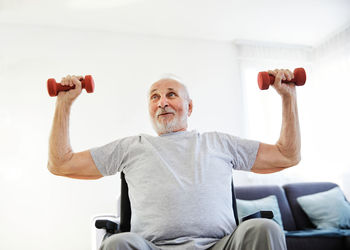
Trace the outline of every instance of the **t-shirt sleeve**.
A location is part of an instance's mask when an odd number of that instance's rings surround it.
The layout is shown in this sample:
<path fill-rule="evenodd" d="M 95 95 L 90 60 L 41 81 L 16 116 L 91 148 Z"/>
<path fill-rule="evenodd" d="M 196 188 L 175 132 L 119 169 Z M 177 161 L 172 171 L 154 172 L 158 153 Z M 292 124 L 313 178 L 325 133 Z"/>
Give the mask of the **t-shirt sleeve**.
<path fill-rule="evenodd" d="M 228 134 L 220 133 L 219 136 L 220 139 L 225 151 L 232 156 L 232 162 L 234 170 L 239 170 L 250 171 L 256 159 L 256 158 L 260 143 L 259 141 L 252 140 L 240 138 L 241 137 L 233 136 Z"/>
<path fill-rule="evenodd" d="M 122 138 L 124 139 L 119 139 L 100 147 L 90 148 L 90 152 L 95 163 L 98 169 L 103 176 L 107 176 L 116 174 L 118 172 L 122 171 L 123 167 L 123 160 L 125 156 L 128 146 L 128 142 L 127 138 Z"/>

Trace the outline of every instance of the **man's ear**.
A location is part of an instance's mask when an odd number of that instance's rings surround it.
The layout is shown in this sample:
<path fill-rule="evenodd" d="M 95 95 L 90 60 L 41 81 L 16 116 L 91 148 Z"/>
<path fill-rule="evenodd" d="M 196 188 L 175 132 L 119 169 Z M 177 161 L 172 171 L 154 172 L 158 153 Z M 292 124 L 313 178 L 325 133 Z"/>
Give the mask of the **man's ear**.
<path fill-rule="evenodd" d="M 192 112 L 193 106 L 192 100 L 190 100 L 188 104 L 188 118 L 190 116 Z"/>

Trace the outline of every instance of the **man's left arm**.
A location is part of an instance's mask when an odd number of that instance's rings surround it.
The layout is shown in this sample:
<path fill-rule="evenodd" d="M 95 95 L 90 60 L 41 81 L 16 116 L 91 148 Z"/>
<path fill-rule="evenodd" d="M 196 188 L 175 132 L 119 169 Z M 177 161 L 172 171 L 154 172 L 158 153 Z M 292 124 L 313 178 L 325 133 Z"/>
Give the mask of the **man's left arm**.
<path fill-rule="evenodd" d="M 295 85 L 294 83 L 289 84 L 281 83 L 281 81 L 286 79 L 289 80 L 294 78 L 293 73 L 289 70 L 275 70 L 268 72 L 276 77 L 273 86 L 282 99 L 282 127 L 279 139 L 275 145 L 260 143 L 255 162 L 251 170 L 252 172 L 264 174 L 269 173 L 273 173 L 298 164 L 301 158 L 300 153 L 301 143 L 297 104 L 297 99 Z"/>

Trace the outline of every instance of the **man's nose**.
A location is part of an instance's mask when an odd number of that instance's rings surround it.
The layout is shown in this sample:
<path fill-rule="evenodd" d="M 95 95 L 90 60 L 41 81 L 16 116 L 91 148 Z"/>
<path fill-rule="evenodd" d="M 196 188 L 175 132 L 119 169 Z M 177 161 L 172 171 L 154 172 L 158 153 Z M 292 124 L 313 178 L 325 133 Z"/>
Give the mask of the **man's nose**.
<path fill-rule="evenodd" d="M 166 97 L 162 97 L 159 99 L 158 106 L 159 108 L 163 108 L 168 107 L 168 101 Z"/>

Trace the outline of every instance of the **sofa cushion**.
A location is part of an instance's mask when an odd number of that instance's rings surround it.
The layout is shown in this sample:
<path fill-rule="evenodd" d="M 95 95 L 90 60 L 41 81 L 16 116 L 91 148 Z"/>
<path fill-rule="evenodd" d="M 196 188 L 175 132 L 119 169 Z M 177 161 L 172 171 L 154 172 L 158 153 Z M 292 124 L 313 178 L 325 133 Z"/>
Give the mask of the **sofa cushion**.
<path fill-rule="evenodd" d="M 304 211 L 308 216 L 312 223 L 317 226 L 318 229 L 339 228 L 350 228 L 350 205 L 345 199 L 344 195 L 338 186 L 327 191 L 298 197 L 297 201 Z"/>
<path fill-rule="evenodd" d="M 279 207 L 281 214 L 284 229 L 288 231 L 296 230 L 295 223 L 287 200 L 283 190 L 280 186 L 274 185 L 258 185 L 254 186 L 236 186 L 235 188 L 236 198 L 243 200 L 255 200 L 263 198 L 270 195 L 275 195 L 277 198 Z"/>
<path fill-rule="evenodd" d="M 243 218 L 250 215 L 260 211 L 272 211 L 274 215 L 273 219 L 276 223 L 280 225 L 283 230 L 283 225 L 280 210 L 278 204 L 277 198 L 275 195 L 271 195 L 264 198 L 255 200 L 248 200 L 236 199 L 237 204 L 237 208 L 239 220 L 241 223 Z"/>
<path fill-rule="evenodd" d="M 301 196 L 322 192 L 329 190 L 337 186 L 337 184 L 329 182 L 306 182 L 304 183 L 297 183 L 287 184 L 283 186 L 287 198 L 294 217 L 295 222 L 297 230 L 310 229 L 316 228 L 315 227 L 306 214 L 302 209 L 298 203 L 296 199 Z"/>

